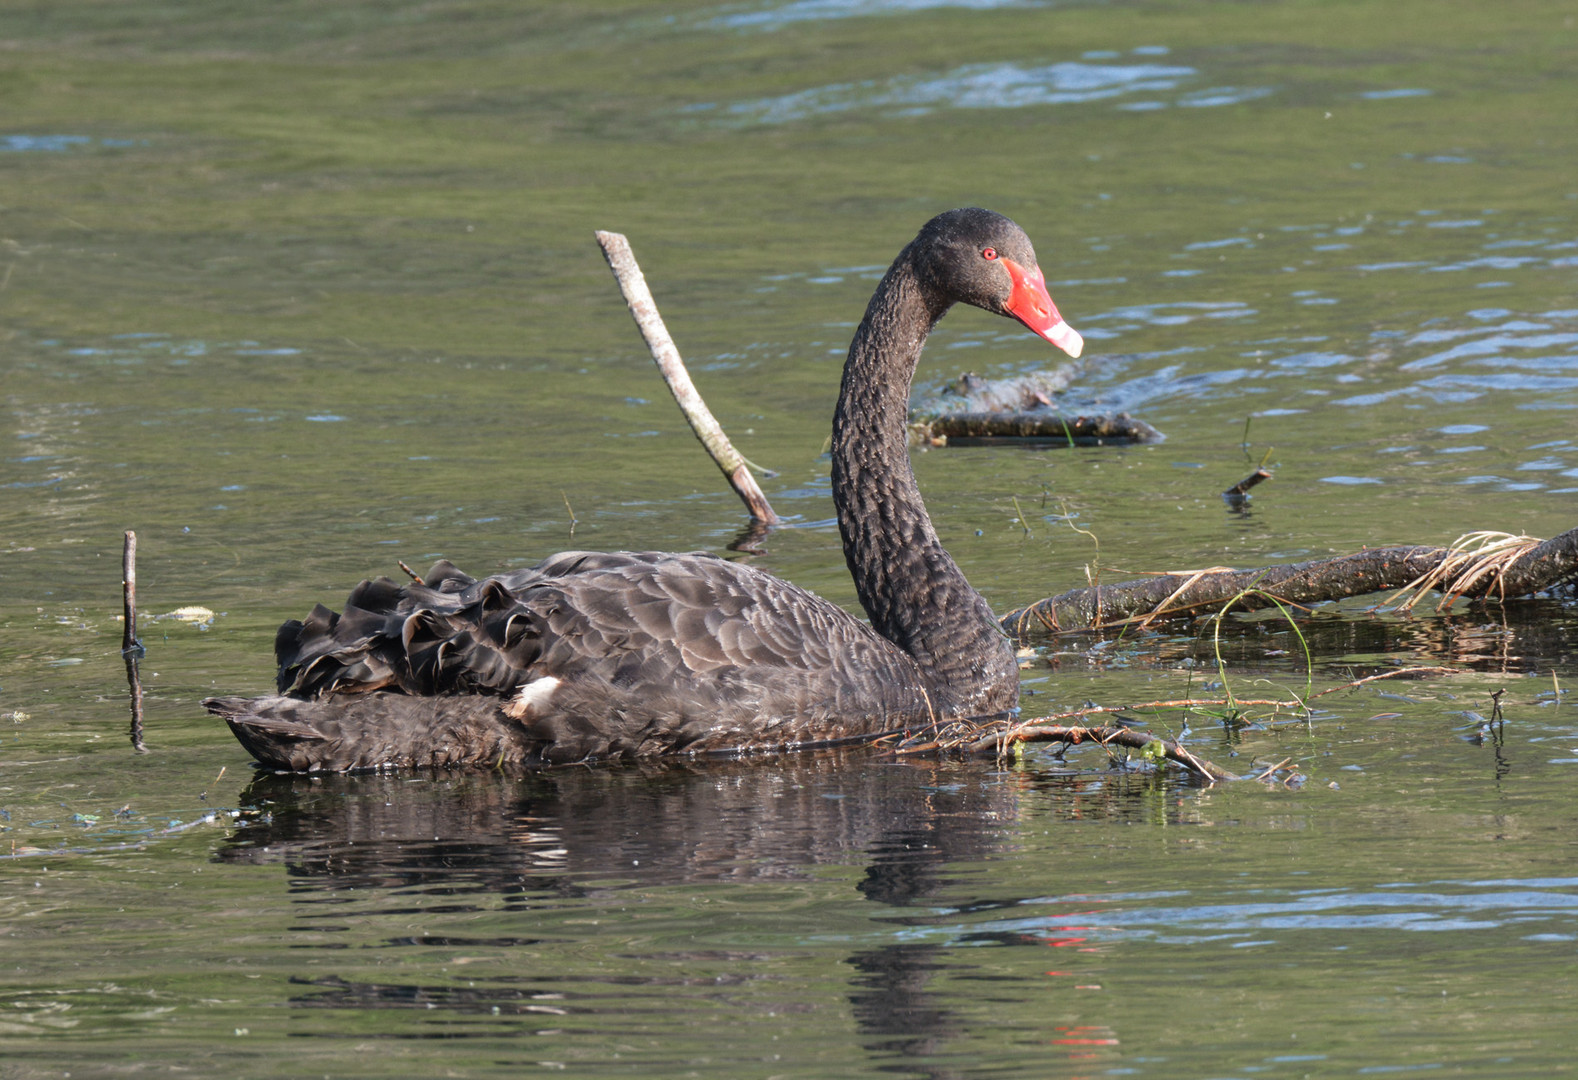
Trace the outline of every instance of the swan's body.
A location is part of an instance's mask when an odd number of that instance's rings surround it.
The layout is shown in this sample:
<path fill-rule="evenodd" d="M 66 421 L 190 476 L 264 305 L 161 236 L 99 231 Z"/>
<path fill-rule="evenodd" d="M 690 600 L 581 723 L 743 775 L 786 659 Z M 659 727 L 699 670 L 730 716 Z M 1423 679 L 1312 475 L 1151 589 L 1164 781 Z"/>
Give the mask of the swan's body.
<path fill-rule="evenodd" d="M 1076 356 L 1081 342 L 1050 303 L 1028 239 L 1008 218 L 972 208 L 938 216 L 902 252 L 879 285 L 850 349 L 833 428 L 833 487 L 846 556 L 870 627 L 827 601 L 761 571 L 702 554 L 568 552 L 528 569 L 477 581 L 440 562 L 422 582 L 400 586 L 384 577 L 358 586 L 340 616 L 319 605 L 304 623 L 286 622 L 276 639 L 280 696 L 205 701 L 264 765 L 298 771 L 432 765 L 532 764 L 789 746 L 868 738 L 944 718 L 999 713 L 1018 704 L 1018 665 L 990 610 L 942 547 L 922 504 L 907 457 L 905 422 L 910 382 L 927 334 L 957 300 L 1015 317 Z"/>

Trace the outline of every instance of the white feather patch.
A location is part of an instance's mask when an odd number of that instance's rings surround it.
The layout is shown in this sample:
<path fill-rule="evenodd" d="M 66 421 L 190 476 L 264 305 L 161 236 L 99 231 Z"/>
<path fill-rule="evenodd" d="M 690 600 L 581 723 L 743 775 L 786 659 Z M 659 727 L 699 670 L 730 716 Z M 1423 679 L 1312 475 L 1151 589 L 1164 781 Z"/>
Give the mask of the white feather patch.
<path fill-rule="evenodd" d="M 522 686 L 515 698 L 504 707 L 504 713 L 518 719 L 527 719 L 535 713 L 540 713 L 561 683 L 560 678 L 547 676 L 529 682 Z"/>

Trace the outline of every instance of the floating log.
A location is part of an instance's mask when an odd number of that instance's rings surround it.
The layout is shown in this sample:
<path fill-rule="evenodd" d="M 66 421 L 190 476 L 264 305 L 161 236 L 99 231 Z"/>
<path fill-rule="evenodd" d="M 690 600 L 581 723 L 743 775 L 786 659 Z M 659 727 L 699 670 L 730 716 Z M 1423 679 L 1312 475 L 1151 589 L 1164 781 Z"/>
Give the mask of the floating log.
<path fill-rule="evenodd" d="M 1546 541 L 1531 542 L 1489 572 L 1478 562 L 1455 568 L 1452 581 L 1436 582 L 1430 578 L 1445 562 L 1465 562 L 1462 547 L 1400 546 L 1369 549 L 1345 556 L 1245 570 L 1218 567 L 1200 570 L 1167 572 L 1137 581 L 1067 591 L 1003 615 L 1001 625 L 1015 640 L 1222 611 L 1254 611 L 1281 603 L 1299 606 L 1389 590 L 1400 590 L 1424 582 L 1450 597 L 1525 596 L 1557 587 L 1578 576 L 1578 528 Z"/>
<path fill-rule="evenodd" d="M 1043 442 L 1052 445 L 1086 446 L 1120 444 L 1142 444 L 1162 441 L 1164 436 L 1152 426 L 1123 413 L 1112 415 L 1067 417 L 1047 410 L 1030 410 L 1012 413 L 973 412 L 941 414 L 922 424 L 911 424 L 925 440 L 952 445 L 982 445 L 1011 440 Z"/>
<path fill-rule="evenodd" d="M 1163 436 L 1154 428 L 1125 414 L 1071 417 L 1057 412 L 1053 399 L 1067 387 L 1080 369 L 1080 364 L 1066 364 L 1048 371 L 1036 371 L 1001 379 L 987 379 L 968 371 L 937 391 L 916 397 L 909 411 L 911 430 L 918 440 L 935 444 L 978 445 L 1002 441 L 1033 442 L 1070 446 L 1160 442 Z"/>

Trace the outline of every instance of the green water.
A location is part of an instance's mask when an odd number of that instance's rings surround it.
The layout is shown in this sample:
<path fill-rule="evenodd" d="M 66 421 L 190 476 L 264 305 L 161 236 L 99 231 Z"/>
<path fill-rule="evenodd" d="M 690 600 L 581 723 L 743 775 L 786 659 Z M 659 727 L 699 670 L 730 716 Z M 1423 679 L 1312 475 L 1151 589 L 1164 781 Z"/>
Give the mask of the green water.
<path fill-rule="evenodd" d="M 1065 451 L 959 447 L 917 455 L 917 472 L 944 541 L 999 611 L 1099 576 L 1297 560 L 1379 543 L 1444 543 L 1473 528 L 1556 534 L 1578 506 L 1578 15 L 1554 2 L 915 4 L 106 3 L 0 5 L 0 972 L 0 1076 L 797 1076 L 1318 1077 L 1420 1072 L 1502 1078 L 1569 1071 L 1578 901 L 1574 859 L 1578 618 L 1560 599 L 1405 616 L 1352 601 L 1301 620 L 1317 690 L 1397 662 L 1454 666 L 1456 675 L 1327 695 L 1308 724 L 1227 728 L 1196 715 L 1189 745 L 1238 772 L 1292 758 L 1302 785 L 1199 788 L 1081 751 L 994 764 L 881 761 L 865 755 L 532 776 L 264 777 L 196 704 L 206 694 L 266 689 L 274 627 L 370 576 L 447 557 L 474 573 L 524 564 L 564 547 L 725 549 L 744 521 L 659 384 L 590 234 L 626 232 L 699 386 L 787 518 L 758 564 L 851 605 L 822 455 L 844 348 L 877 273 L 929 215 L 957 204 L 989 205 L 1026 226 L 1060 308 L 1089 342 L 1070 408 L 1128 410 L 1167 432 L 1161 445 Z M 1218 678 L 1211 643 L 1184 627 L 1115 640 L 1054 642 L 1028 662 L 1024 711 L 1179 698 Z M 920 378 L 1011 374 L 1055 359 L 1018 327 L 963 309 L 941 324 Z M 1284 697 L 1308 678 L 1298 638 L 1273 619 L 1226 631 L 1227 677 L 1241 696 Z M 132 754 L 118 620 L 120 535 L 138 530 L 149 753 Z M 1217 495 L 1269 455 L 1277 476 L 1237 515 Z M 1501 688 L 1505 731 L 1470 740 Z"/>

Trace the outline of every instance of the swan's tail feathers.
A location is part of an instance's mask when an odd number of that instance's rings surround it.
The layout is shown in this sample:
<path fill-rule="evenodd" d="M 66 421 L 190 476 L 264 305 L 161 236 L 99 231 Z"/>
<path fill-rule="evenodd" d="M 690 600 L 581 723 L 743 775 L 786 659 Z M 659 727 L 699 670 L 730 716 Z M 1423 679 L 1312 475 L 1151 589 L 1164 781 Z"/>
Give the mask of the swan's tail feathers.
<path fill-rule="evenodd" d="M 254 699 L 231 697 L 205 699 L 202 704 L 208 711 L 223 718 L 244 748 L 262 764 L 294 770 L 311 767 L 310 762 L 323 752 L 332 737 L 315 725 L 301 707 L 310 704 L 282 697 L 271 696 Z"/>
<path fill-rule="evenodd" d="M 206 699 L 203 706 L 225 720 L 240 743 L 266 768 L 300 772 L 339 772 L 392 767 L 479 767 L 530 763 L 541 758 L 541 742 L 503 712 L 501 699 L 485 697 L 421 697 L 383 693 L 329 695 L 313 701 L 275 695 L 249 699 L 232 697 Z"/>

